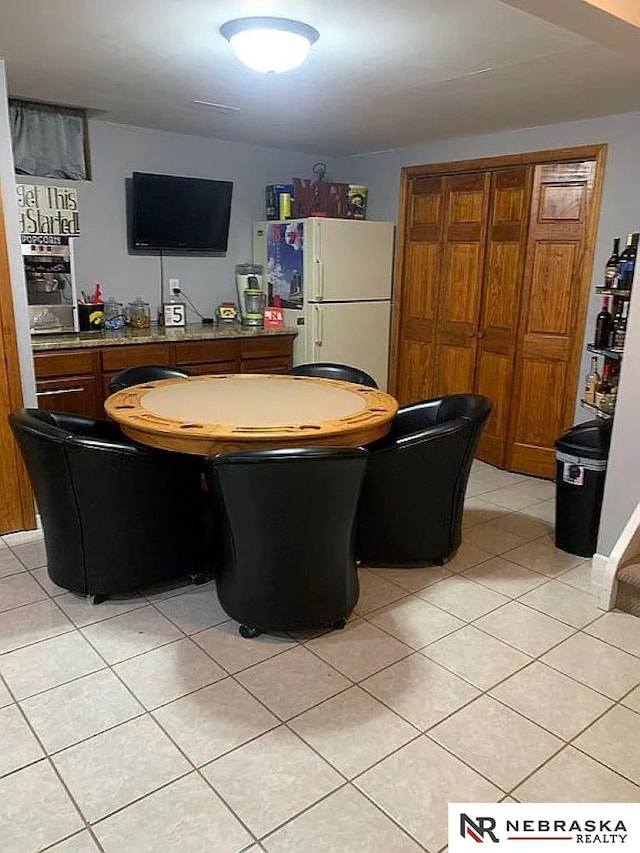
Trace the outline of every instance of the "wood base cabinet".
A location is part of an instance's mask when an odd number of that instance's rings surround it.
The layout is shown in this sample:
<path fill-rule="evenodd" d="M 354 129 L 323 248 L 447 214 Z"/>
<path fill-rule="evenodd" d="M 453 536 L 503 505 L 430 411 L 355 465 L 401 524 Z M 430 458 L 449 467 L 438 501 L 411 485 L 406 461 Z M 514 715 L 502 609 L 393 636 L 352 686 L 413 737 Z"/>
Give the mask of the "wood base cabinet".
<path fill-rule="evenodd" d="M 494 407 L 478 448 L 478 457 L 497 466 L 545 477 L 555 476 L 554 441 L 572 423 L 587 308 L 605 145 L 578 149 L 404 169 L 394 315 L 391 386 L 402 404 L 451 393 L 476 392 L 491 398 Z"/>
<path fill-rule="evenodd" d="M 131 367 L 148 364 L 182 367 L 187 372 L 193 375 L 235 373 L 286 373 L 292 366 L 293 335 L 272 335 L 262 337 L 238 338 L 111 346 L 34 353 L 38 404 L 40 408 L 67 412 L 98 418 L 104 417 L 104 401 L 109 395 L 109 381 L 119 371 Z"/>

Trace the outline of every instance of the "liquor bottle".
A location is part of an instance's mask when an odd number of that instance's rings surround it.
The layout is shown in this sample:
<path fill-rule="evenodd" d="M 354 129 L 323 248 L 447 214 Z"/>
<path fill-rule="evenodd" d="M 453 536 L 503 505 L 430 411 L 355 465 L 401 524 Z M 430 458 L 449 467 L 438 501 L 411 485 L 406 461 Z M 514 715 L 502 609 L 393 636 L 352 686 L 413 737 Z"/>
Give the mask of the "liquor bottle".
<path fill-rule="evenodd" d="M 622 351 L 624 348 L 628 318 L 629 306 L 629 301 L 627 300 L 622 303 L 620 317 L 617 312 L 614 321 L 611 346 L 614 350 Z"/>
<path fill-rule="evenodd" d="M 612 311 L 613 315 L 609 338 L 608 348 L 612 348 L 614 339 L 615 331 L 622 318 L 623 304 L 623 299 L 613 300 Z"/>
<path fill-rule="evenodd" d="M 610 379 L 611 373 L 611 365 L 606 361 L 603 368 L 603 374 L 601 379 L 596 388 L 595 405 L 604 412 L 606 412 L 611 391 L 611 383 Z"/>
<path fill-rule="evenodd" d="M 609 311 L 609 298 L 605 297 L 603 301 L 603 307 L 596 319 L 595 338 L 595 346 L 599 348 L 606 348 L 609 346 L 612 321 L 612 317 Z"/>
<path fill-rule="evenodd" d="M 628 234 L 625 248 L 619 257 L 618 270 L 618 288 L 627 290 L 631 289 L 634 274 L 636 257 L 638 244 L 638 232 Z"/>
<path fill-rule="evenodd" d="M 607 262 L 605 268 L 604 283 L 604 287 L 608 289 L 614 289 L 618 287 L 618 270 L 619 260 L 620 238 L 616 237 L 614 240 L 613 249 L 612 253 Z"/>
<path fill-rule="evenodd" d="M 596 391 L 601 378 L 597 371 L 598 359 L 594 356 L 591 360 L 591 368 L 586 378 L 584 394 L 584 401 L 591 404 L 595 404 Z"/>

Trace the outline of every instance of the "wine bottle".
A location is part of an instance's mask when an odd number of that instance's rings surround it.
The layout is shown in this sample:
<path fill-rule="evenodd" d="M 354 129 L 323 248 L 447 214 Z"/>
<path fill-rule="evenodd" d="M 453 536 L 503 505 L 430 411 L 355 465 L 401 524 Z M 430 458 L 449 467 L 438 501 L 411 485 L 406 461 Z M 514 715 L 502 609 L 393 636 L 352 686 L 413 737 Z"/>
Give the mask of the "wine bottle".
<path fill-rule="evenodd" d="M 612 317 L 609 311 L 609 298 L 605 297 L 603 301 L 603 307 L 596 319 L 595 338 L 595 347 L 606 349 L 609 346 L 612 321 Z"/>
<path fill-rule="evenodd" d="M 613 311 L 613 315 L 609 338 L 609 347 L 613 347 L 615 331 L 622 318 L 623 303 L 622 299 L 615 300 L 612 307 Z"/>
<path fill-rule="evenodd" d="M 612 346 L 615 350 L 622 351 L 624 347 L 628 319 L 629 303 L 628 299 L 622 303 L 620 315 L 614 322 L 612 337 Z"/>
<path fill-rule="evenodd" d="M 601 378 L 597 371 L 598 361 L 597 357 L 593 356 L 591 360 L 591 368 L 586 378 L 584 394 L 584 401 L 591 404 L 595 404 L 596 391 Z"/>
<path fill-rule="evenodd" d="M 606 289 L 614 289 L 618 287 L 618 270 L 619 260 L 620 238 L 616 237 L 614 240 L 612 253 L 605 266 L 604 285 Z"/>
<path fill-rule="evenodd" d="M 632 236 L 631 258 L 626 262 L 625 281 L 624 287 L 629 290 L 631 290 L 633 284 L 637 255 L 638 245 L 640 237 L 640 232 L 634 232 Z"/>
<path fill-rule="evenodd" d="M 633 281 L 638 242 L 638 234 L 634 233 L 628 233 L 626 245 L 619 257 L 617 276 L 617 287 L 621 289 L 630 289 Z"/>

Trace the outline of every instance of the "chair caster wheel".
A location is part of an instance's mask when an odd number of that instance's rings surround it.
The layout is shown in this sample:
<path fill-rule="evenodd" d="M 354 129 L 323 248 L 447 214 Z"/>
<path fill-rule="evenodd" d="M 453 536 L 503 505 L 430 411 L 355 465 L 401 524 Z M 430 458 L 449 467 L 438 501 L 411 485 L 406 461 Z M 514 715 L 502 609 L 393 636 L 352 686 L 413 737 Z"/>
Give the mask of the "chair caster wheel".
<path fill-rule="evenodd" d="M 346 624 L 346 620 L 347 619 L 343 618 L 332 623 L 332 628 L 335 630 L 342 630 L 345 628 Z"/>
<path fill-rule="evenodd" d="M 239 630 L 240 635 L 244 638 L 249 639 L 259 636 L 262 632 L 257 628 L 244 625 L 240 625 Z"/>
<path fill-rule="evenodd" d="M 103 603 L 107 598 L 107 594 L 97 594 L 93 596 L 92 602 L 94 605 L 98 605 Z"/>
<path fill-rule="evenodd" d="M 202 585 L 208 582 L 210 578 L 207 574 L 201 573 L 191 575 L 191 580 L 193 585 Z"/>

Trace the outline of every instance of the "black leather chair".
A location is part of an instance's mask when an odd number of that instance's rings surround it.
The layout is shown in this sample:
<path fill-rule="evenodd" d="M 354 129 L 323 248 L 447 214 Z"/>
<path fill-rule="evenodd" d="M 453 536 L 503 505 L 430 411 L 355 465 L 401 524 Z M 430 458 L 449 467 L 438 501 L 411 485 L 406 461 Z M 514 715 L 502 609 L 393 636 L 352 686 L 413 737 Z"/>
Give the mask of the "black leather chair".
<path fill-rule="evenodd" d="M 357 600 L 359 591 L 353 546 L 354 521 L 367 455 L 363 448 L 288 449 L 218 455 L 205 461 L 214 524 L 215 574 L 220 601 L 225 611 L 241 624 L 240 633 L 247 638 L 264 631 L 295 631 L 332 626 L 342 628 Z"/>
<path fill-rule="evenodd" d="M 9 415 L 10 424 L 22 452 L 42 519 L 49 575 L 54 583 L 76 593 L 93 596 L 96 604 L 107 596 L 202 572 L 204 535 L 202 530 L 201 459 L 154 450 L 133 443 L 122 435 L 116 424 L 69 414 L 33 409 L 24 409 Z"/>
<path fill-rule="evenodd" d="M 288 371 L 289 375 L 307 376 L 339 380 L 374 388 L 378 388 L 376 381 L 368 374 L 364 371 L 347 365 L 332 363 L 310 363 L 296 366 Z"/>
<path fill-rule="evenodd" d="M 125 369 L 114 375 L 109 381 L 109 390 L 110 394 L 143 383 L 173 378 L 184 378 L 191 375 L 181 369 L 154 365 L 143 365 Z"/>
<path fill-rule="evenodd" d="M 460 546 L 463 505 L 470 470 L 476 447 L 484 425 L 491 411 L 491 403 L 487 398 L 476 395 L 458 394 L 416 403 L 400 409 L 388 434 L 368 447 L 370 454 L 358 510 L 356 555 L 364 563 L 404 564 L 411 563 L 444 563 Z"/>

